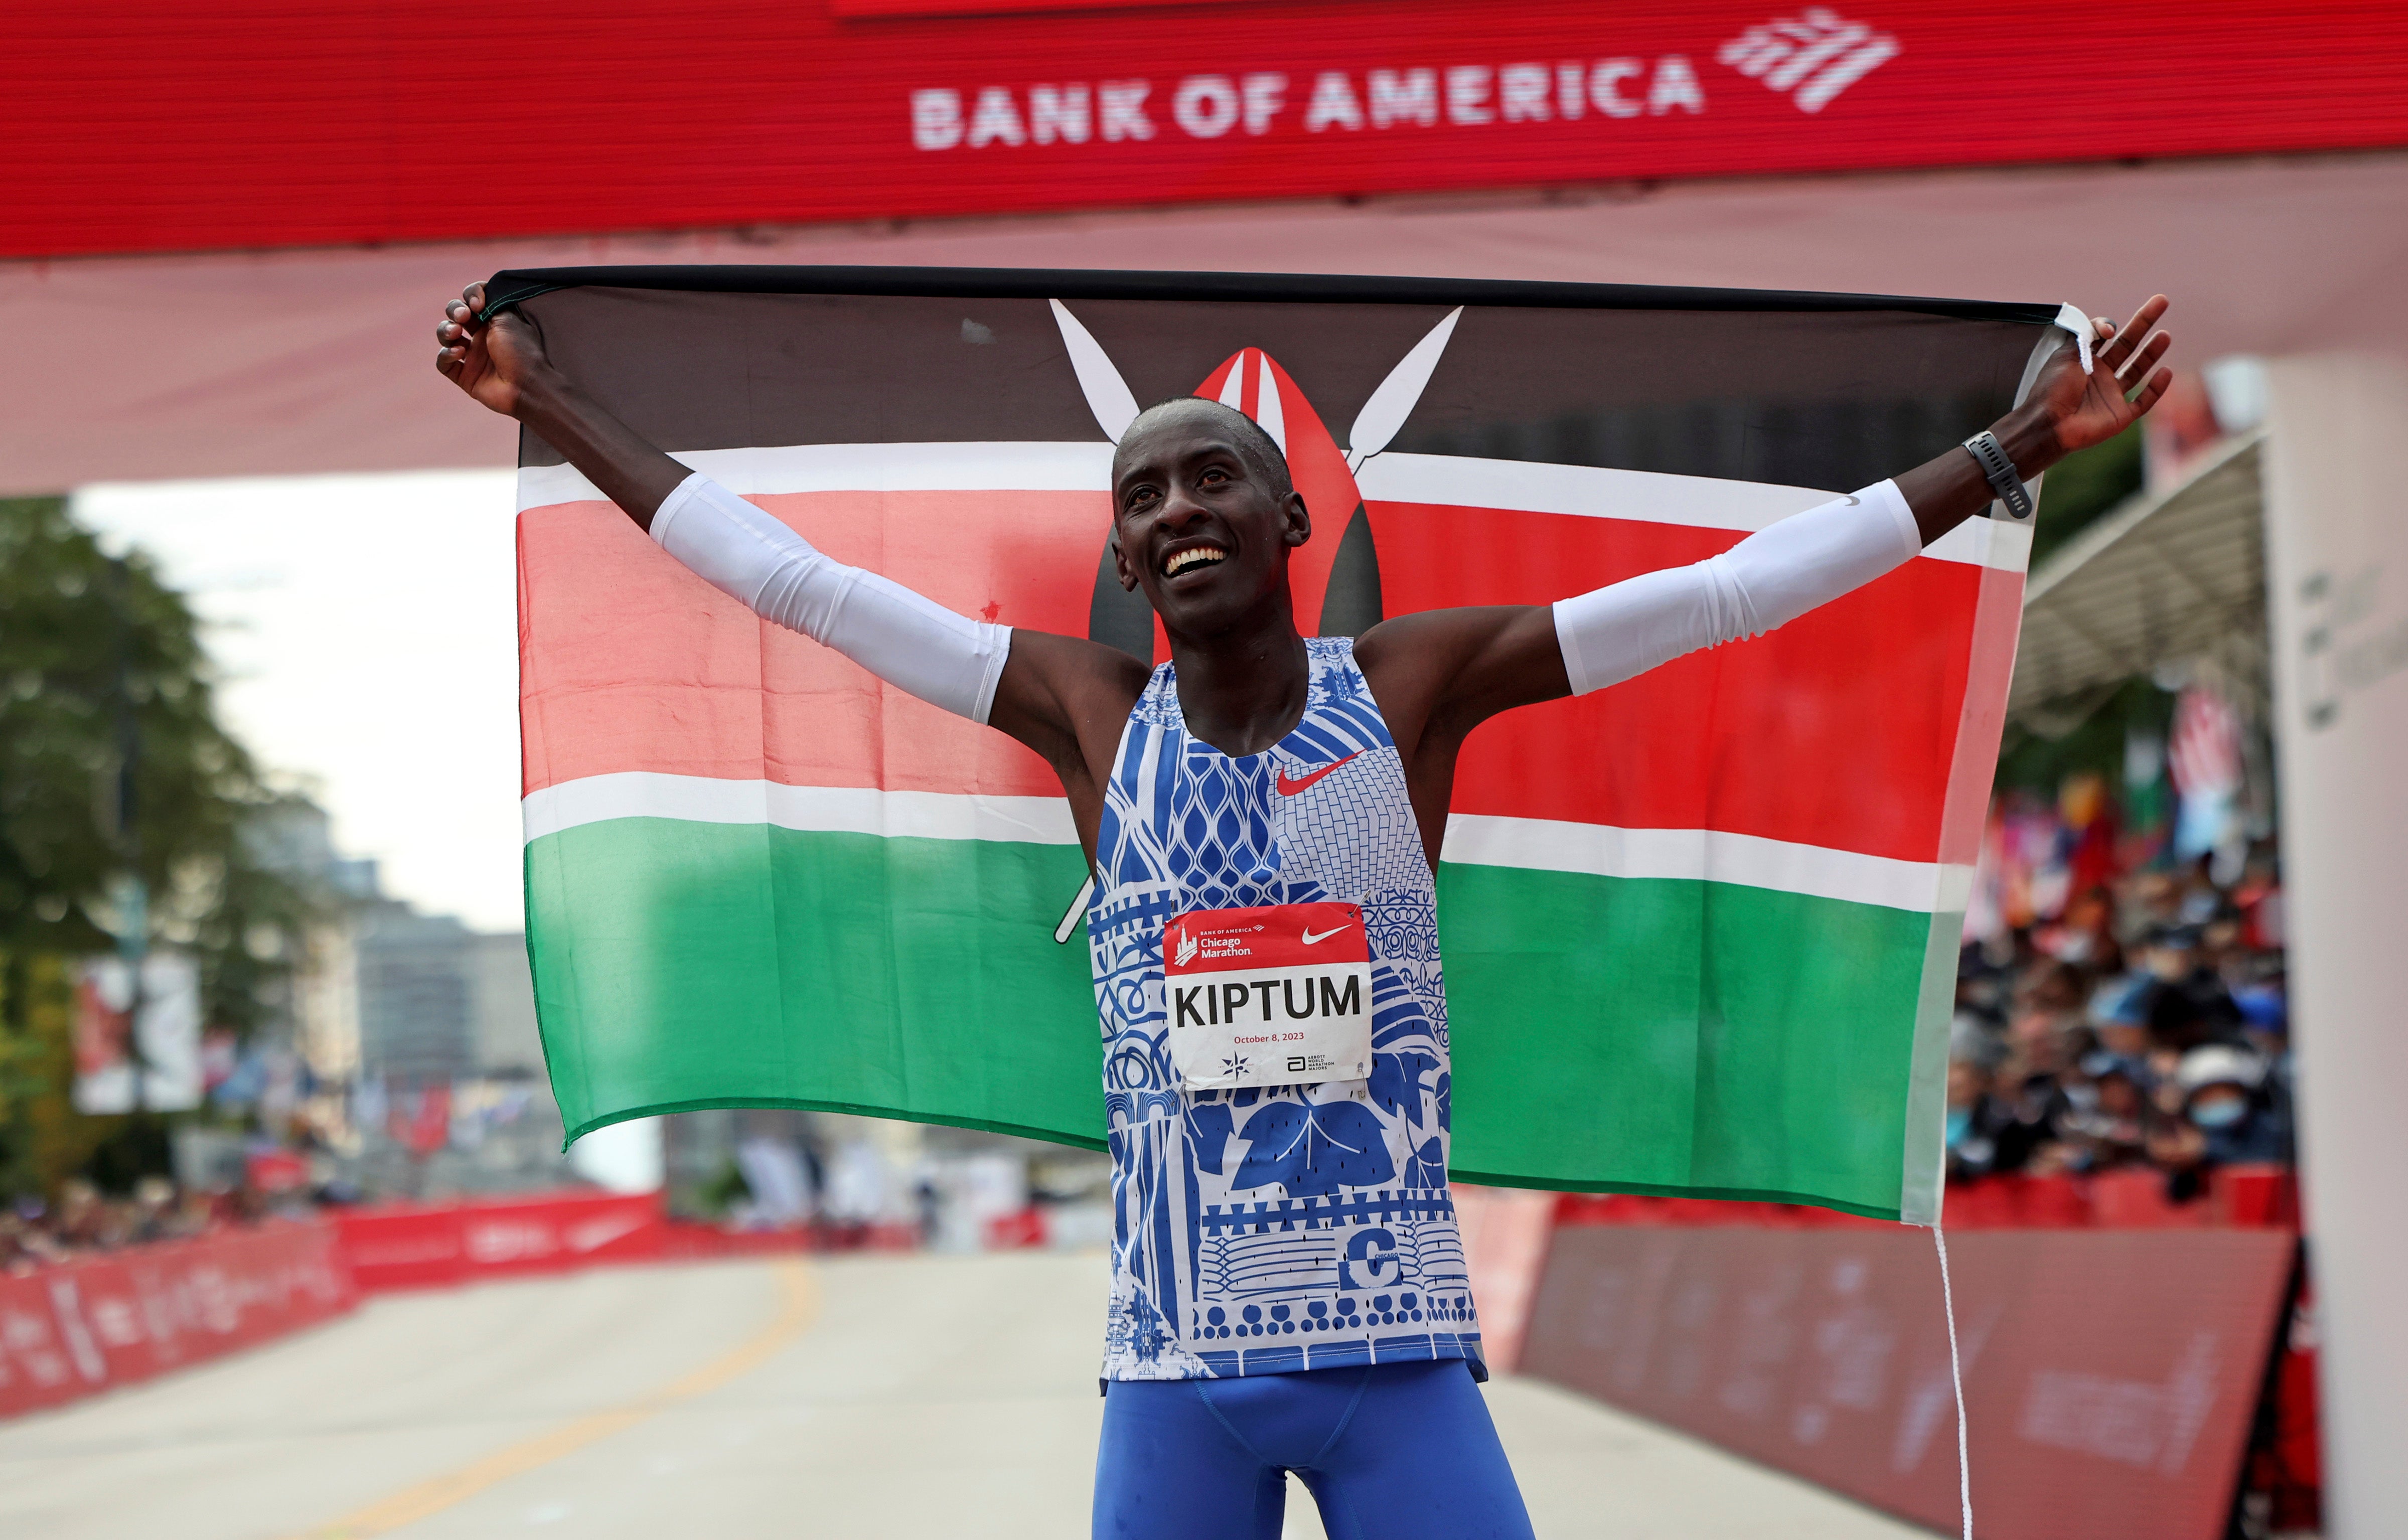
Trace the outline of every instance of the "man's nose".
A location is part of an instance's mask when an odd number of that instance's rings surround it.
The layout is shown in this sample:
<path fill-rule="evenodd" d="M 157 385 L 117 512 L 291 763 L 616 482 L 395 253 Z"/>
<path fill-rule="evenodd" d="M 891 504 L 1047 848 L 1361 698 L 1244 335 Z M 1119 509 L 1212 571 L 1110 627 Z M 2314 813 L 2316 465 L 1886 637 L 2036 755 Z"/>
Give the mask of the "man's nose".
<path fill-rule="evenodd" d="M 1172 487 L 1158 515 L 1162 526 L 1175 534 L 1182 532 L 1205 517 L 1209 510 L 1187 488 Z"/>

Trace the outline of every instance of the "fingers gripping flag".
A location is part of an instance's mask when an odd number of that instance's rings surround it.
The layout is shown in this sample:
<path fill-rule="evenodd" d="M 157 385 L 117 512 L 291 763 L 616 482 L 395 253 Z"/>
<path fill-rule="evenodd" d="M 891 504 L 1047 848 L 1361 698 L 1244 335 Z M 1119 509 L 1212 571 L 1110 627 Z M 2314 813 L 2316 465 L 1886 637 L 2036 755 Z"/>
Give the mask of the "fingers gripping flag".
<path fill-rule="evenodd" d="M 1291 565 L 1301 627 L 1355 635 L 1385 617 L 1455 604 L 1541 603 L 1724 549 L 1755 528 L 1916 463 L 1996 419 L 2029 383 L 2057 307 L 1833 296 L 1398 280 L 745 267 L 502 273 L 488 291 L 538 322 L 556 361 L 626 421 L 844 560 L 883 573 L 969 616 L 1092 638 L 1157 663 L 1168 649 L 1143 598 L 1119 589 L 1107 545 L 1111 447 L 1142 403 L 1192 392 L 1243 409 L 1283 446 L 1314 526 Z M 1465 748 L 1440 868 L 1456 1176 L 1513 1184 L 1791 1199 L 1911 1220 L 1936 1213 L 1945 1050 L 1956 948 L 2013 657 L 2028 530 L 1975 519 L 1893 574 L 1767 636 L 1684 659 L 1612 690 L 1498 718 Z M 1076 925 L 1087 873 L 1052 773 L 1025 748 L 888 688 L 835 653 L 767 625 L 666 558 L 532 434 L 522 447 L 520 550 L 528 932 L 548 1060 L 571 1136 L 633 1116 L 705 1106 L 786 1105 L 899 1116 L 1100 1147 L 1104 1127 L 1096 1006 Z"/>

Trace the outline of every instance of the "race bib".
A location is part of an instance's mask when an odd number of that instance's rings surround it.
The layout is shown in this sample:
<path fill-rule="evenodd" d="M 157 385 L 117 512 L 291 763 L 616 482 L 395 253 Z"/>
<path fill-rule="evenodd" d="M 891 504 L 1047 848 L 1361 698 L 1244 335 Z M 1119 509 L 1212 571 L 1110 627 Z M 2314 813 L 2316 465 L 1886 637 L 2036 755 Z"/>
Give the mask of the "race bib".
<path fill-rule="evenodd" d="M 1320 903 L 1229 909 L 1192 910 L 1174 917 L 1165 929 L 1164 961 L 1171 1055 L 1185 1085 L 1192 1089 L 1227 1089 L 1366 1078 L 1371 1066 L 1369 953 L 1361 910 L 1353 904 Z"/>

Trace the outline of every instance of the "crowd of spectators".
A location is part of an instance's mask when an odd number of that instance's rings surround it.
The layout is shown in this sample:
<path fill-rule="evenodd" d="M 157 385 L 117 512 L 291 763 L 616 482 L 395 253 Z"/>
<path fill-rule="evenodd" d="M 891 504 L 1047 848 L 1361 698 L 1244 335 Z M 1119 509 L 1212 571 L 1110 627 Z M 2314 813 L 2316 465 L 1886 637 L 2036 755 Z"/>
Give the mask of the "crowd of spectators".
<path fill-rule="evenodd" d="M 164 1176 L 147 1176 L 136 1180 L 129 1196 L 113 1199 L 81 1177 L 63 1182 L 55 1204 L 22 1195 L 0 1212 L 0 1276 L 26 1273 L 38 1266 L 153 1242 L 194 1237 L 231 1219 L 257 1217 L 241 1211 L 245 1199 L 239 1192 L 218 1198 L 184 1191 Z"/>
<path fill-rule="evenodd" d="M 2081 889 L 2051 919 L 2004 929 L 1961 952 L 1947 1091 L 1947 1165 L 1952 1180 L 2020 1171 L 2039 1175 L 2140 1168 L 2162 1171 L 2174 1202 L 2194 1197 L 2213 1166 L 2290 1162 L 2293 1140 L 2292 1077 L 2286 1006 L 2281 891 L 2272 853 L 2262 851 L 2227 886 L 2210 878 L 2210 863 L 2136 872 Z"/>

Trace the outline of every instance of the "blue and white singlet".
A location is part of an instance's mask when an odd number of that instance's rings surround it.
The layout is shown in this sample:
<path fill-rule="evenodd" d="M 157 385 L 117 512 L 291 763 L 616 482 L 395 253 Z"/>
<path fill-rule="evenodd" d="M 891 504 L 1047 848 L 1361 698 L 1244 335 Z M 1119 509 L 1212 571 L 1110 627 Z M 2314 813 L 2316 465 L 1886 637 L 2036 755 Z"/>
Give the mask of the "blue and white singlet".
<path fill-rule="evenodd" d="M 1103 1376 L 1123 1380 L 1236 1376 L 1377 1362 L 1464 1359 L 1484 1378 L 1465 1259 L 1446 1176 L 1451 1072 L 1432 876 L 1409 801 L 1402 762 L 1345 638 L 1309 639 L 1310 696 L 1300 723 L 1267 753 L 1232 758 L 1187 733 L 1170 663 L 1161 665 L 1129 715 L 1102 810 L 1088 935 L 1101 1024 L 1116 1224 Z M 1161 944 L 1167 920 L 1182 910 L 1324 901 L 1354 902 L 1363 909 L 1371 950 L 1373 1070 L 1369 1079 L 1236 1091 L 1184 1091 L 1170 1059 Z"/>

